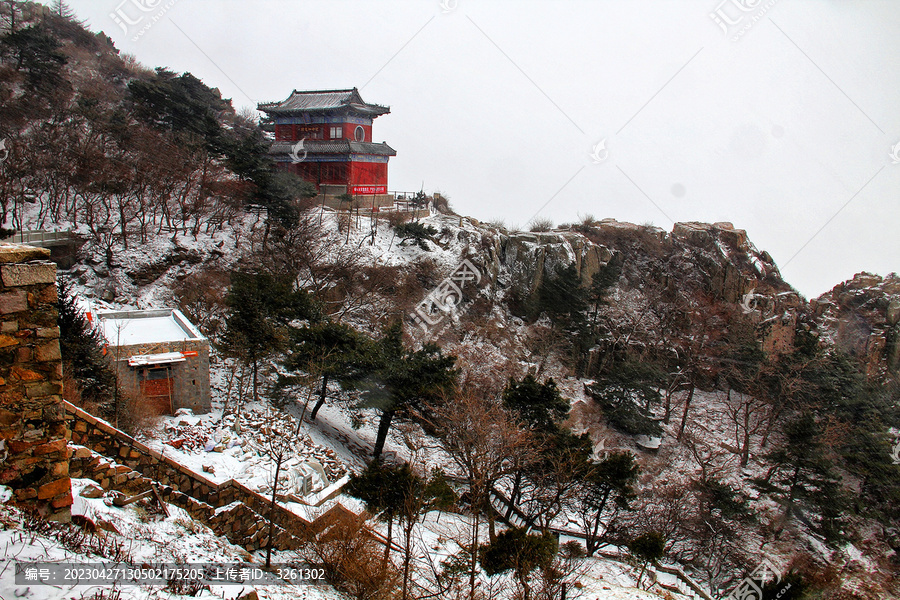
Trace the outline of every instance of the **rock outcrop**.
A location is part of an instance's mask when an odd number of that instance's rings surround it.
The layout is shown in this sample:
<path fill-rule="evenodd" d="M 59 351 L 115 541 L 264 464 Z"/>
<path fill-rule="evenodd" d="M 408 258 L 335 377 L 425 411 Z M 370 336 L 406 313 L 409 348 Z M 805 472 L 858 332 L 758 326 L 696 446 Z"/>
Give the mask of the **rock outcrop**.
<path fill-rule="evenodd" d="M 863 272 L 857 274 L 851 279 L 836 286 L 830 291 L 811 301 L 810 305 L 824 334 L 836 347 L 861 360 L 865 365 L 868 376 L 881 376 L 900 371 L 900 344 L 897 339 L 900 334 L 900 277 L 893 273 L 885 277 Z"/>

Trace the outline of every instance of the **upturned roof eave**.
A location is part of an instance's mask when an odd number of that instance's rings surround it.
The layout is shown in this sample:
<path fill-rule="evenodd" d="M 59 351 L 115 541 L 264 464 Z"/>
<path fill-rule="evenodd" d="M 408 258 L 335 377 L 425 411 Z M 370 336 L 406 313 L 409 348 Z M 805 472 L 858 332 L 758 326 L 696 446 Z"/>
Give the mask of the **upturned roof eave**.
<path fill-rule="evenodd" d="M 390 114 L 390 108 L 378 105 L 344 105 L 328 107 L 298 108 L 291 108 L 274 105 L 265 105 L 259 104 L 258 110 L 272 114 L 289 115 L 293 114 L 297 115 L 314 113 L 317 114 L 329 113 L 354 112 L 369 116 L 380 116 L 386 114 Z"/>
<path fill-rule="evenodd" d="M 374 142 L 358 142 L 347 140 L 330 141 L 326 140 L 305 140 L 303 148 L 307 155 L 348 155 L 352 154 L 363 155 L 396 156 L 396 151 L 385 142 L 378 143 Z M 280 141 L 269 145 L 268 155 L 293 155 L 295 143 Z"/>

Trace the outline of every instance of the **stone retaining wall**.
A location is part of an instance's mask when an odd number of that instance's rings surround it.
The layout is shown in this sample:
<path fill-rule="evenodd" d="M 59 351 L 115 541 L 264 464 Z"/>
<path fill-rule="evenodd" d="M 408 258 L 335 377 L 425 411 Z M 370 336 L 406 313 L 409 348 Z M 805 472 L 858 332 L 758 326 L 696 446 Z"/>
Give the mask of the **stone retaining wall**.
<path fill-rule="evenodd" d="M 157 490 L 164 501 L 184 509 L 194 519 L 208 526 L 218 535 L 224 536 L 231 542 L 242 546 L 250 552 L 266 546 L 268 539 L 268 522 L 256 511 L 239 501 L 218 509 L 205 502 L 200 501 L 167 485 L 158 485 Z M 125 465 L 119 464 L 83 446 L 71 446 L 72 456 L 70 462 L 70 473 L 73 478 L 85 478 L 95 480 L 104 490 L 115 490 L 131 496 L 150 490 L 156 482 Z M 300 547 L 301 539 L 276 525 L 273 529 L 274 539 L 273 547 L 278 550 L 291 550 Z"/>
<path fill-rule="evenodd" d="M 67 430 L 62 401 L 62 368 L 57 321 L 56 265 L 48 261 L 50 250 L 0 242 L 0 485 L 9 486 L 14 492 L 15 504 L 36 511 L 46 519 L 69 521 L 72 499 L 68 468 Z"/>
<path fill-rule="evenodd" d="M 129 485 L 129 476 L 125 469 L 141 473 L 141 480 L 134 484 L 148 490 L 151 481 L 173 490 L 163 495 L 165 499 L 193 513 L 182 504 L 188 503 L 184 496 L 209 507 L 214 513 L 207 516 L 205 508 L 200 521 L 220 524 L 229 540 L 240 539 L 249 540 L 250 545 L 259 544 L 266 531 L 260 531 L 259 522 L 271 514 L 273 522 L 289 536 L 304 537 L 310 530 L 311 524 L 301 517 L 277 504 L 272 512 L 271 500 L 232 480 L 216 483 L 141 443 L 105 422 L 66 402 L 64 406 L 69 416 L 72 442 L 90 449 L 102 456 L 118 461 L 124 469 L 106 468 L 98 469 L 101 459 L 97 456 L 97 464 L 79 462 L 87 458 L 83 452 L 73 460 L 72 468 L 73 476 L 93 478 L 107 490 Z M 286 547 L 297 542 L 285 538 L 282 542 Z M 229 507 L 216 513 L 215 508 Z M 230 527 L 231 535 L 225 531 Z"/>

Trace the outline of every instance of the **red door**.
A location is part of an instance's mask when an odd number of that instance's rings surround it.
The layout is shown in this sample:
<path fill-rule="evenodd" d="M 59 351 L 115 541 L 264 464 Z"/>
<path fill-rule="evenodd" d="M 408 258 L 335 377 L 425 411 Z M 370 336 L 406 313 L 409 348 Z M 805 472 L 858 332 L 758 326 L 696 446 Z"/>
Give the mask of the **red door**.
<path fill-rule="evenodd" d="M 172 399 L 174 388 L 172 379 L 170 369 L 166 368 L 148 370 L 140 382 L 141 390 L 141 394 L 145 401 L 145 405 L 148 412 L 154 415 L 173 414 Z"/>

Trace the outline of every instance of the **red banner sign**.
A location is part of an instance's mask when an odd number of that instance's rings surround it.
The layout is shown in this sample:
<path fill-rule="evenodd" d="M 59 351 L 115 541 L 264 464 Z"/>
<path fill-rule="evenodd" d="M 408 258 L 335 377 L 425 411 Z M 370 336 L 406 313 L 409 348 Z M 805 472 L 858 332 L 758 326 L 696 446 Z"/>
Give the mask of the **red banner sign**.
<path fill-rule="evenodd" d="M 351 195 L 362 195 L 385 194 L 387 193 L 386 186 L 384 185 L 362 185 L 358 186 L 351 186 Z"/>

